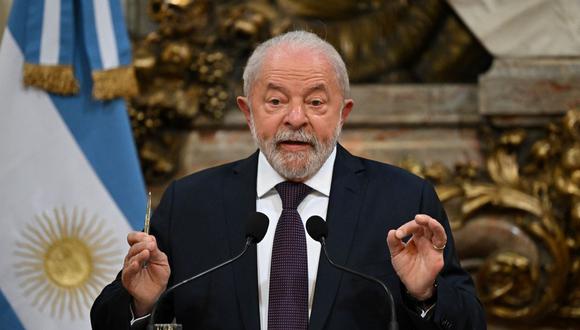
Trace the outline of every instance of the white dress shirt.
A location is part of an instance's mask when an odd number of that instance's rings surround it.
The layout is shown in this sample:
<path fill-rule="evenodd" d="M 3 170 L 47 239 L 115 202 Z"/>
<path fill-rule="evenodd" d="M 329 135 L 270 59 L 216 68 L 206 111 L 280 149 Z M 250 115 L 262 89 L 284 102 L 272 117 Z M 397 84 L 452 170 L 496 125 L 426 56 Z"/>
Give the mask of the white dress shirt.
<path fill-rule="evenodd" d="M 270 222 L 266 234 L 263 239 L 257 246 L 257 260 L 260 321 L 262 330 L 267 330 L 270 271 L 273 241 L 277 223 L 282 212 L 282 201 L 274 186 L 286 180 L 272 168 L 264 155 L 260 152 L 258 161 L 257 178 L 256 210 L 268 216 Z M 316 215 L 326 219 L 331 184 L 336 151 L 336 146 L 333 151 L 321 168 L 313 177 L 303 182 L 314 190 L 301 202 L 297 209 L 304 225 L 309 217 Z M 314 240 L 307 234 L 305 228 L 307 248 L 308 270 L 308 291 L 309 295 L 308 306 L 309 316 L 311 312 L 320 253 L 320 243 Z"/>

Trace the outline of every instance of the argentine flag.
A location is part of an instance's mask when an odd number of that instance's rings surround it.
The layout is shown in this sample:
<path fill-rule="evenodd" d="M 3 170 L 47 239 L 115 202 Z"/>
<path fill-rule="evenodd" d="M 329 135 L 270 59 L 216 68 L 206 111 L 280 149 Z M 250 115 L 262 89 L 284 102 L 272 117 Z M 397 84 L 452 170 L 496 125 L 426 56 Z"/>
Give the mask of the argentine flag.
<path fill-rule="evenodd" d="M 123 92 L 123 87 L 131 87 L 130 48 L 119 0 L 15 0 L 0 50 L 0 329 L 77 329 L 90 328 L 89 311 L 95 297 L 117 274 L 127 250 L 126 234 L 134 228 L 142 228 L 146 205 L 146 194 L 124 101 L 116 96 L 132 94 Z"/>

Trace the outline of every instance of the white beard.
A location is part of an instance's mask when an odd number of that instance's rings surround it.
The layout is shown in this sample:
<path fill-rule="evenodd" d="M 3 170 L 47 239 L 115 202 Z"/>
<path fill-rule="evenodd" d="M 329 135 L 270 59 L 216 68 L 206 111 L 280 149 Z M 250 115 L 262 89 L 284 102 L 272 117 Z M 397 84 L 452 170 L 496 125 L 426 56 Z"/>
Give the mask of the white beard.
<path fill-rule="evenodd" d="M 332 152 L 338 140 L 342 126 L 339 122 L 332 137 L 327 141 L 319 141 L 315 135 L 302 128 L 298 130 L 291 130 L 284 127 L 277 131 L 275 136 L 271 140 L 266 140 L 257 134 L 254 122 L 253 114 L 251 112 L 250 121 L 250 129 L 255 142 L 263 153 L 270 164 L 281 176 L 290 181 L 297 181 L 302 182 L 312 177 L 320 169 Z M 290 152 L 279 149 L 278 144 L 282 141 L 288 141 L 288 140 L 304 142 L 310 146 L 307 151 Z"/>

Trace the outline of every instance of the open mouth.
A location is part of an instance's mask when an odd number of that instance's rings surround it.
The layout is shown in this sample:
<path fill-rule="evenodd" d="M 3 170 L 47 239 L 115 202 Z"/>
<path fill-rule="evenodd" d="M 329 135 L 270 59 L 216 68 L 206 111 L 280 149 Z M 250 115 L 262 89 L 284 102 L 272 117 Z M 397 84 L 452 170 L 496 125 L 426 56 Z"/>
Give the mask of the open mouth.
<path fill-rule="evenodd" d="M 278 142 L 278 146 L 285 148 L 296 149 L 302 149 L 310 146 L 312 145 L 308 142 L 304 141 L 288 140 L 285 140 Z"/>
<path fill-rule="evenodd" d="M 304 141 L 286 140 L 278 142 L 281 144 L 294 145 L 309 145 L 311 144 L 305 141 Z"/>

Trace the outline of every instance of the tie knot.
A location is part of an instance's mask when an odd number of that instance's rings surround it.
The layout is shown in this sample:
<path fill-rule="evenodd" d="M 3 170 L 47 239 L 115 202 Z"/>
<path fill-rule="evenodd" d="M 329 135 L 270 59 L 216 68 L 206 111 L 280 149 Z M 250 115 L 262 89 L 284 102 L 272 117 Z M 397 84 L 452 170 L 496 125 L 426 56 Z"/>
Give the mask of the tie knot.
<path fill-rule="evenodd" d="M 313 189 L 304 184 L 300 183 L 286 181 L 276 185 L 275 188 L 280 196 L 283 204 L 283 209 L 291 209 L 296 210 L 298 206 L 303 200 Z"/>

